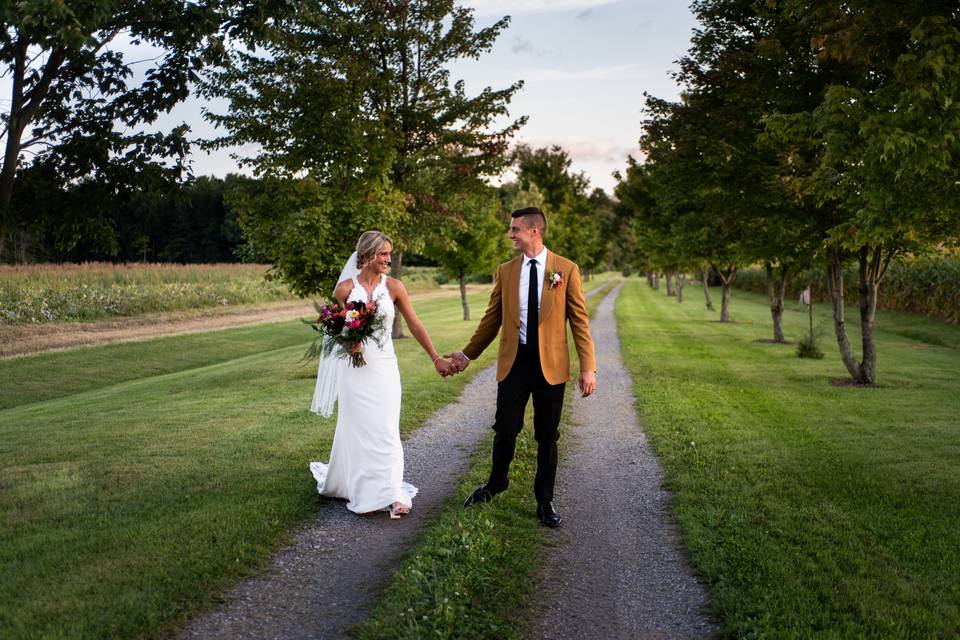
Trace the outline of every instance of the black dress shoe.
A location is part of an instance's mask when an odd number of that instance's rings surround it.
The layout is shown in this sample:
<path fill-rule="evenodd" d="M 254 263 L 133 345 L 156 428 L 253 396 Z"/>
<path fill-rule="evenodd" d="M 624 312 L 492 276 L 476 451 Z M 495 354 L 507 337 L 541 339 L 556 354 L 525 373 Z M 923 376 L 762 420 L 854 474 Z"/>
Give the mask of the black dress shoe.
<path fill-rule="evenodd" d="M 551 501 L 550 502 L 538 503 L 537 510 L 537 515 L 540 522 L 544 527 L 556 528 L 560 526 L 562 521 L 561 517 L 556 512 Z"/>
<path fill-rule="evenodd" d="M 484 503 L 491 501 L 495 493 L 491 491 L 486 483 L 484 483 L 477 487 L 467 498 L 464 503 L 464 508 Z"/>

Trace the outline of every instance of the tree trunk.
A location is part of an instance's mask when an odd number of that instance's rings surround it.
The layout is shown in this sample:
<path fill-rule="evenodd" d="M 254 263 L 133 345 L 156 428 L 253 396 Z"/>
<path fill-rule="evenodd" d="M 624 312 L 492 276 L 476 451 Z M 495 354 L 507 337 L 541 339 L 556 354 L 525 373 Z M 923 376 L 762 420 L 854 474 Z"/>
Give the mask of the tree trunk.
<path fill-rule="evenodd" d="M 653 274 L 650 270 L 646 272 L 646 277 L 648 284 L 648 285 L 652 290 L 654 287 L 653 278 Z"/>
<path fill-rule="evenodd" d="M 667 296 L 672 297 L 674 296 L 673 283 L 673 273 L 668 270 L 665 274 L 666 286 L 667 292 Z"/>
<path fill-rule="evenodd" d="M 732 283 L 723 282 L 722 286 L 721 309 L 720 322 L 729 322 L 730 320 L 729 311 Z"/>
<path fill-rule="evenodd" d="M 861 365 L 861 382 L 868 384 L 875 384 L 876 378 L 877 354 L 874 333 L 876 308 L 878 297 L 879 287 L 893 254 L 889 249 L 885 255 L 882 247 L 876 247 L 872 249 L 865 247 L 860 251 L 860 274 L 859 295 L 863 358 Z"/>
<path fill-rule="evenodd" d="M 877 354 L 874 333 L 876 307 L 880 284 L 893 255 L 891 251 L 884 252 L 883 247 L 875 247 L 863 246 L 858 253 L 858 291 L 863 359 L 859 363 L 846 334 L 843 312 L 843 264 L 842 255 L 836 250 L 832 255 L 828 270 L 828 281 L 831 299 L 834 307 L 834 319 L 838 342 L 844 364 L 854 381 L 864 384 L 876 384 Z"/>
<path fill-rule="evenodd" d="M 391 276 L 399 280 L 402 272 L 402 265 L 403 251 L 394 252 L 391 263 Z M 401 314 L 397 313 L 394 318 L 392 328 L 392 339 L 398 339 L 405 338 L 402 325 Z"/>
<path fill-rule="evenodd" d="M 732 286 L 736 276 L 737 270 L 736 265 L 729 265 L 726 270 L 717 269 L 715 265 L 712 265 L 717 272 L 721 280 L 722 286 L 721 313 L 720 322 L 730 322 L 729 309 Z"/>
<path fill-rule="evenodd" d="M 470 316 L 466 288 L 465 273 L 461 271 L 459 275 L 459 281 L 461 298 L 463 310 L 463 320 L 467 321 L 470 320 Z"/>
<path fill-rule="evenodd" d="M 859 381 L 861 377 L 860 367 L 846 333 L 844 313 L 843 257 L 841 251 L 833 251 L 828 266 L 828 290 L 833 307 L 833 311 L 835 332 L 842 360 L 852 378 Z"/>
<path fill-rule="evenodd" d="M 765 265 L 766 269 L 768 293 L 773 324 L 773 343 L 786 343 L 782 326 L 785 290 L 788 270 L 785 266 L 781 264 L 779 277 L 775 279 L 773 265 L 768 261 Z"/>
<path fill-rule="evenodd" d="M 676 277 L 677 291 L 677 302 L 682 304 L 683 300 L 683 290 L 685 282 L 686 274 L 684 273 L 678 273 Z"/>
<path fill-rule="evenodd" d="M 23 133 L 45 98 L 54 79 L 65 59 L 67 49 L 60 47 L 52 49 L 38 76 L 34 70 L 32 77 L 35 85 L 28 89 L 27 78 L 29 62 L 27 60 L 29 43 L 26 36 L 20 35 L 13 44 L 13 66 L 11 81 L 11 94 L 2 167 L 0 170 L 0 259 L 2 261 L 6 247 L 5 239 L 8 235 L 13 241 L 14 225 L 12 220 L 11 207 L 15 179 L 21 150 Z"/>
<path fill-rule="evenodd" d="M 702 281 L 706 307 L 710 312 L 715 310 L 710 297 L 708 279 L 709 281 L 709 267 L 704 266 L 702 270 Z"/>
<path fill-rule="evenodd" d="M 655 290 L 659 290 L 659 272 L 654 272 L 653 277 L 653 287 Z"/>

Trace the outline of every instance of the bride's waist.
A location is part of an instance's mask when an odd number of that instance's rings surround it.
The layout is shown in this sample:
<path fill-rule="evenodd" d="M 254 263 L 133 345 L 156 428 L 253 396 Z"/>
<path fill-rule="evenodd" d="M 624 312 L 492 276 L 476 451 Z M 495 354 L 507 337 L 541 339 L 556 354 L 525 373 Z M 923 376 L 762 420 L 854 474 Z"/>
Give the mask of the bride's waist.
<path fill-rule="evenodd" d="M 383 343 L 379 343 L 372 339 L 369 338 L 363 341 L 363 349 L 364 353 L 376 353 L 393 355 L 395 352 L 392 342 L 388 341 Z"/>

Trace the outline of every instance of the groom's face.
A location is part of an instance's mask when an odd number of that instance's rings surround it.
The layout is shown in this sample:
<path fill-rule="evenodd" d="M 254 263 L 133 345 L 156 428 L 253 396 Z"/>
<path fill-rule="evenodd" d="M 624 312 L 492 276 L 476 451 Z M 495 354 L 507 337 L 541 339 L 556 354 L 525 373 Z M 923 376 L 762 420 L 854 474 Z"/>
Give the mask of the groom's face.
<path fill-rule="evenodd" d="M 533 244 L 536 231 L 535 227 L 529 227 L 523 217 L 511 218 L 511 223 L 508 235 L 514 245 L 514 249 L 519 251 L 524 252 Z"/>

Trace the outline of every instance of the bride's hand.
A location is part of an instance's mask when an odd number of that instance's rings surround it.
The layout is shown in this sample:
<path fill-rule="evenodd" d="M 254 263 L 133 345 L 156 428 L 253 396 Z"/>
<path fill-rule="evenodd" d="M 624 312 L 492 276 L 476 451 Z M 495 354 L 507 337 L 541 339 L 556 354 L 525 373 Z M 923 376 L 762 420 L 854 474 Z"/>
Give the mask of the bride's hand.
<path fill-rule="evenodd" d="M 361 342 L 357 342 L 351 347 L 350 352 L 353 353 L 358 353 L 362 351 L 362 344 Z"/>
<path fill-rule="evenodd" d="M 438 358 L 434 363 L 435 368 L 441 377 L 447 377 L 458 372 L 455 367 L 448 361 L 442 358 Z"/>

